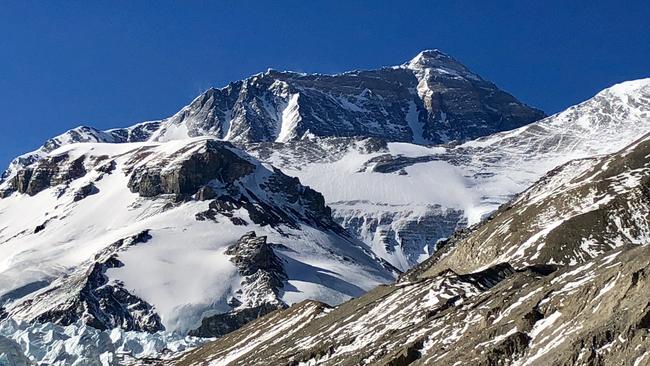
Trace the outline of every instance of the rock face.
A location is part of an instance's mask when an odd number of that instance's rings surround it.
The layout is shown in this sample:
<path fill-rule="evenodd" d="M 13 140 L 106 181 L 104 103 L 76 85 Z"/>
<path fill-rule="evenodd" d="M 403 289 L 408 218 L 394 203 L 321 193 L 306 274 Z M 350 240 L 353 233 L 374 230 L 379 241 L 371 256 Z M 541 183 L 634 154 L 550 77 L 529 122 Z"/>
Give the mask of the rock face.
<path fill-rule="evenodd" d="M 68 277 L 59 279 L 35 293 L 26 300 L 14 304 L 7 309 L 8 315 L 17 319 L 41 323 L 50 322 L 61 325 L 69 325 L 80 321 L 98 329 L 112 329 L 118 327 L 127 330 L 154 332 L 164 329 L 158 316 L 151 305 L 128 292 L 120 281 L 110 281 L 106 275 L 108 269 L 122 267 L 123 263 L 118 260 L 118 252 L 129 246 L 148 241 L 149 235 L 146 231 L 132 237 L 116 242 L 97 254 L 93 260 L 77 269 Z"/>
<path fill-rule="evenodd" d="M 201 201 L 210 201 L 207 211 L 202 211 L 196 215 L 198 220 L 210 219 L 216 222 L 219 215 L 227 218 L 239 225 L 247 226 L 247 220 L 233 217 L 233 212 L 240 209 L 246 210 L 249 218 L 253 223 L 263 226 L 269 225 L 275 227 L 283 225 L 298 229 L 301 222 L 326 229 L 341 230 L 332 219 L 330 210 L 321 194 L 308 187 L 303 186 L 297 178 L 285 175 L 280 170 L 262 171 L 243 154 L 238 152 L 230 143 L 213 140 L 201 140 L 163 158 L 146 160 L 145 156 L 151 158 L 150 152 L 144 149 L 135 154 L 136 158 L 131 160 L 126 168 L 130 175 L 128 186 L 130 190 L 142 197 L 150 198 L 165 195 L 174 195 L 177 201 L 194 197 Z M 258 186 L 253 189 L 244 186 L 246 181 L 260 182 Z"/>
<path fill-rule="evenodd" d="M 229 335 L 178 358 L 174 365 L 279 365 L 302 364 L 342 365 L 372 364 L 377 365 L 641 365 L 649 362 L 648 333 L 650 250 L 648 233 L 647 180 L 650 173 L 650 139 L 648 135 L 617 153 L 597 158 L 573 161 L 552 172 L 477 226 L 457 233 L 432 257 L 389 286 L 381 286 L 363 296 L 332 309 L 315 302 L 305 302 L 266 316 Z"/>
<path fill-rule="evenodd" d="M 86 174 L 83 157 L 72 159 L 66 154 L 62 154 L 54 157 L 38 161 L 33 168 L 31 167 L 19 170 L 9 183 L 8 187 L 3 192 L 4 196 L 15 191 L 33 196 L 48 188 L 69 182 Z"/>
<path fill-rule="evenodd" d="M 226 254 L 232 256 L 230 260 L 234 263 L 242 277 L 241 287 L 229 301 L 233 309 L 227 313 L 204 318 L 200 327 L 190 332 L 190 335 L 205 337 L 219 337 L 238 329 L 249 322 L 278 309 L 286 308 L 287 306 L 280 298 L 280 292 L 284 286 L 284 282 L 288 279 L 282 261 L 274 252 L 271 244 L 266 243 L 267 237 L 257 237 L 255 232 L 249 232 L 240 238 L 237 243 L 227 249 Z"/>
<path fill-rule="evenodd" d="M 204 148 L 184 158 L 171 169 L 165 169 L 163 160 L 159 166 L 141 165 L 134 169 L 129 182 L 129 188 L 143 197 L 152 197 L 163 194 L 170 194 L 190 196 L 196 193 L 201 188 L 216 178 L 225 185 L 231 185 L 240 178 L 251 173 L 255 166 L 232 151 L 229 144 L 208 140 L 204 144 Z M 171 159 L 183 154 L 185 150 L 179 150 Z"/>
<path fill-rule="evenodd" d="M 96 255 L 94 259 L 79 267 L 69 276 L 56 280 L 23 302 L 15 303 L 7 309 L 8 315 L 17 319 L 41 323 L 50 322 L 61 325 L 69 325 L 80 321 L 97 329 L 105 330 L 118 327 L 127 330 L 154 332 L 165 329 L 151 305 L 134 295 L 124 288 L 124 284 L 118 281 L 110 281 L 106 274 L 107 269 L 122 267 L 123 263 L 118 260 L 118 253 L 130 246 L 145 242 L 151 237 L 146 231 L 137 235 L 115 242 Z"/>
<path fill-rule="evenodd" d="M 456 60 L 437 50 L 423 51 L 411 61 L 401 66 L 369 71 L 356 71 L 335 75 L 309 75 L 271 70 L 244 80 L 232 83 L 222 89 L 210 89 L 173 117 L 163 121 L 160 129 L 152 137 L 158 140 L 174 139 L 182 130 L 190 136 L 210 135 L 229 140 L 244 142 L 275 141 L 283 142 L 302 139 L 305 135 L 324 136 L 354 136 L 377 137 L 391 141 L 438 143 L 454 140 L 465 140 L 521 126 L 544 117 L 543 113 L 527 106 L 470 71 Z"/>
<path fill-rule="evenodd" d="M 115 143 L 176 140 L 190 137 L 207 136 L 236 142 L 287 141 L 299 140 L 306 136 L 337 137 L 351 136 L 380 138 L 384 140 L 432 144 L 457 140 L 466 140 L 522 126 L 545 117 L 543 112 L 527 106 L 469 70 L 452 57 L 437 50 L 426 50 L 403 65 L 368 71 L 354 71 L 337 75 L 307 74 L 270 70 L 218 89 L 212 88 L 202 94 L 176 114 L 164 120 L 140 123 L 130 127 L 103 131 L 85 126 L 78 127 L 48 141 L 36 151 L 17 157 L 3 176 L 8 179 L 19 169 L 30 165 L 61 146 L 81 142 Z"/>

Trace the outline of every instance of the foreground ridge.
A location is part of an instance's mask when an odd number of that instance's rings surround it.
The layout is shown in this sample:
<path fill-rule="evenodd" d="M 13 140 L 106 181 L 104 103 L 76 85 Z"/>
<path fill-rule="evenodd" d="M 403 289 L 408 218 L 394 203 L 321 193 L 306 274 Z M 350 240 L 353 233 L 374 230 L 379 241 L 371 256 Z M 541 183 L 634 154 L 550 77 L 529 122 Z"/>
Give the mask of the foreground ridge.
<path fill-rule="evenodd" d="M 181 356 L 175 363 L 179 365 L 354 365 L 361 364 L 386 365 L 527 365 L 570 364 L 574 365 L 644 363 L 650 359 L 647 341 L 649 313 L 647 295 L 650 285 L 646 275 L 650 269 L 650 248 L 647 235 L 650 221 L 650 203 L 644 196 L 650 180 L 650 134 L 617 153 L 597 158 L 571 162 L 551 173 L 481 224 L 457 235 L 445 244 L 444 250 L 404 276 L 395 284 L 378 288 L 361 297 L 332 309 L 310 301 L 269 315 L 227 336 Z M 514 217 L 553 223 L 563 217 L 562 224 L 538 231 L 494 228 L 496 222 L 514 222 Z M 453 259 L 466 254 L 465 247 L 480 239 L 482 253 L 512 253 L 478 261 Z M 480 238 L 486 233 L 510 235 L 492 241 Z M 451 263 L 463 263 L 468 272 L 446 269 Z M 584 169 L 574 169 L 581 163 Z M 541 210 L 554 205 L 555 209 Z M 522 222 L 522 229 L 530 227 Z"/>

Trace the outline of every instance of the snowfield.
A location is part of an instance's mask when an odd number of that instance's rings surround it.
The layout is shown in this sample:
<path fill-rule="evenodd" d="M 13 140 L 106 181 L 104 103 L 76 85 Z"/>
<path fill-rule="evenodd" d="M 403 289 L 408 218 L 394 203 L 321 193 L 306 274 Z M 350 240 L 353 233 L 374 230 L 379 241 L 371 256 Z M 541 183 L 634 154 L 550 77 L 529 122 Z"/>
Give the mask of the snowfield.
<path fill-rule="evenodd" d="M 147 242 L 130 247 L 117 256 L 124 266 L 108 269 L 106 275 L 113 281 L 120 281 L 132 293 L 154 306 L 167 330 L 185 332 L 198 326 L 202 318 L 210 313 L 227 312 L 230 308 L 227 301 L 241 286 L 242 278 L 224 251 L 248 231 L 267 236 L 269 242 L 283 245 L 277 252 L 285 262 L 290 285 L 282 292 L 282 299 L 289 303 L 314 298 L 333 304 L 343 302 L 393 278 L 391 274 L 363 251 L 363 244 L 333 232 L 303 225 L 299 228 L 246 225 L 236 225 L 227 220 L 198 221 L 195 214 L 208 209 L 208 202 L 194 200 L 170 207 L 166 198 L 141 198 L 127 187 L 129 178 L 123 171 L 128 161 L 145 148 L 149 154 L 137 163 L 143 165 L 181 153 L 177 160 L 181 161 L 201 147 L 206 138 L 179 140 L 163 143 L 105 144 L 91 143 L 68 145 L 51 152 L 50 157 L 68 153 L 71 159 L 84 156 L 87 162 L 103 155 L 116 162 L 115 173 L 105 174 L 90 168 L 85 176 L 71 182 L 63 193 L 61 186 L 49 188 L 33 196 L 15 193 L 0 201 L 0 289 L 5 301 L 12 303 L 25 300 L 23 290 L 36 286 L 44 286 L 53 280 L 69 273 L 107 246 L 119 240 L 147 230 L 151 238 Z M 253 190 L 271 171 L 258 163 L 256 172 L 246 178 L 245 186 Z M 78 202 L 74 201 L 74 192 L 92 181 L 99 192 Z M 247 212 L 240 210 L 237 214 L 251 224 Z M 35 228 L 42 223 L 45 229 L 35 233 Z M 164 161 L 172 167 L 175 161 Z"/>
<path fill-rule="evenodd" d="M 616 152 L 650 131 L 650 78 L 618 84 L 602 91 L 591 99 L 557 114 L 515 130 L 498 133 L 461 144 L 426 146 L 404 143 L 388 143 L 385 148 L 368 151 L 365 141 L 355 141 L 342 147 L 330 139 L 312 138 L 309 149 L 309 140 L 271 147 L 253 146 L 253 154 L 294 176 L 323 194 L 339 222 L 371 246 L 376 254 L 402 270 L 406 270 L 425 259 L 434 251 L 436 242 L 462 227 L 475 224 L 554 168 L 572 160 Z M 420 224 L 428 220 L 445 224 L 440 228 Z"/>

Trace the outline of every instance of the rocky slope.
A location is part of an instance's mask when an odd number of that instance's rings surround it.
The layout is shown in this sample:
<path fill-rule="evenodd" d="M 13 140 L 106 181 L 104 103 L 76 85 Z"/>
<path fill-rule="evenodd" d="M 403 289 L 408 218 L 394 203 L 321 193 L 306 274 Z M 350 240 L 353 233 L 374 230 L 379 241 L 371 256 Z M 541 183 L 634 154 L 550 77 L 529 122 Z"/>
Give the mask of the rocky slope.
<path fill-rule="evenodd" d="M 508 365 L 640 365 L 650 362 L 648 342 L 650 304 L 647 298 L 650 285 L 647 274 L 650 270 L 650 248 L 647 235 L 650 219 L 647 199 L 650 159 L 650 134 L 619 152 L 602 157 L 571 162 L 550 173 L 483 223 L 457 235 L 444 245 L 445 249 L 390 286 L 381 286 L 361 297 L 334 308 L 315 302 L 305 302 L 262 318 L 231 334 L 174 360 L 175 365 Z"/>
<path fill-rule="evenodd" d="M 4 317 L 31 322 L 51 322 L 65 326 L 81 321 L 98 329 L 121 329 L 152 332 L 162 330 L 186 332 L 199 326 L 203 318 L 223 313 L 232 319 L 231 330 L 264 313 L 309 298 L 315 298 L 334 304 L 359 295 L 378 284 L 392 280 L 395 272 L 372 257 L 369 250 L 334 222 L 322 195 L 272 167 L 261 163 L 228 143 L 205 138 L 164 143 L 93 143 L 66 145 L 51 152 L 35 163 L 18 171 L 1 185 L 0 214 L 0 295 Z M 200 334 L 206 336 L 221 335 L 217 329 L 203 327 Z"/>

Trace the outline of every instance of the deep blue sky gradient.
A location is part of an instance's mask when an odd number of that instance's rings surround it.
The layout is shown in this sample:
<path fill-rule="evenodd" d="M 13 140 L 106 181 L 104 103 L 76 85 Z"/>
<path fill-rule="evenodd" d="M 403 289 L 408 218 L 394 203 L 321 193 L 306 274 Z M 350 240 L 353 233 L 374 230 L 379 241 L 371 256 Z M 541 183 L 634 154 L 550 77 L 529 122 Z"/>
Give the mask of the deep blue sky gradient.
<path fill-rule="evenodd" d="M 4 166 L 15 155 L 34 149 L 46 139 L 82 123 L 104 129 L 170 116 L 208 87 L 223 85 L 269 68 L 310 72 L 333 73 L 355 69 L 368 69 L 405 62 L 423 49 L 438 48 L 454 56 L 473 70 L 527 103 L 552 113 L 588 98 L 598 91 L 616 82 L 650 76 L 650 1 L 432 1 L 308 1 L 4 1 L 0 8 L 0 164 Z"/>

